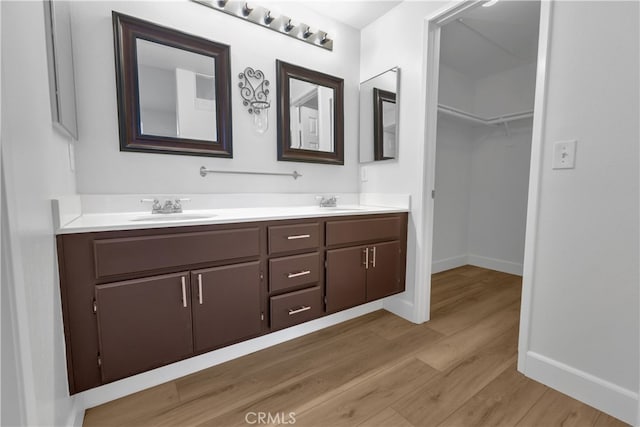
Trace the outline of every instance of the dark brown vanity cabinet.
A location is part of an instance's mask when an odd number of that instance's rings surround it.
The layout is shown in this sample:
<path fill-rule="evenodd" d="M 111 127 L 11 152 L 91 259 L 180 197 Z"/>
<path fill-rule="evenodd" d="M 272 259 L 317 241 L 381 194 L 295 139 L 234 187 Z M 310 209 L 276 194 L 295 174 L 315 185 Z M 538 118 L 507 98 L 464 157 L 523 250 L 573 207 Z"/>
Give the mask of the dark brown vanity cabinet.
<path fill-rule="evenodd" d="M 331 313 L 385 297 L 403 291 L 405 282 L 406 244 L 406 218 L 403 222 L 401 215 L 382 218 L 373 218 L 327 222 L 326 229 L 327 246 L 342 246 L 374 241 L 374 243 L 363 245 L 350 246 L 327 250 L 326 261 L 326 311 Z"/>
<path fill-rule="evenodd" d="M 198 353 L 259 335 L 262 328 L 262 309 L 260 288 L 262 275 L 260 261 L 245 263 L 192 271 L 191 276 L 194 349 Z"/>
<path fill-rule="evenodd" d="M 99 285 L 95 287 L 95 306 L 100 353 L 97 362 L 100 366 L 102 381 L 108 382 L 159 366 L 183 359 L 193 353 L 192 322 L 188 271 L 163 275 Z"/>
<path fill-rule="evenodd" d="M 65 234 L 57 236 L 58 254 L 69 385 L 72 394 L 238 342 L 305 322 L 404 290 L 407 213 L 389 214 L 297 219 L 259 222 Z"/>
<path fill-rule="evenodd" d="M 95 306 L 99 343 L 99 362 L 102 381 L 108 382 L 183 359 L 192 355 L 217 348 L 259 335 L 262 329 L 263 311 L 261 301 L 261 262 L 250 262 L 150 277 L 95 286 Z"/>
<path fill-rule="evenodd" d="M 269 266 L 269 302 L 270 326 L 272 330 L 282 329 L 320 317 L 324 314 L 324 292 L 323 281 L 324 277 L 323 258 L 321 250 L 324 235 L 322 225 L 319 221 L 268 226 Z"/>

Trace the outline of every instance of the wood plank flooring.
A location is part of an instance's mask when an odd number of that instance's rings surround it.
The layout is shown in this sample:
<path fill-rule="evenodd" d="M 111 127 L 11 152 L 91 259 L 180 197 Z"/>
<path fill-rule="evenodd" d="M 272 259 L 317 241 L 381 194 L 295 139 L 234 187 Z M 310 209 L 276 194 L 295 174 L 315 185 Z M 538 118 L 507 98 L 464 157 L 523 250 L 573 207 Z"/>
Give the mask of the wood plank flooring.
<path fill-rule="evenodd" d="M 471 266 L 466 266 L 433 275 L 432 283 L 432 320 L 422 325 L 413 324 L 382 310 L 143 391 L 86 411 L 84 426 L 242 426 L 258 425 L 408 427 L 431 426 L 457 427 L 468 426 L 537 426 L 618 427 L 626 424 L 519 374 L 516 369 L 518 327 L 521 286 L 520 277 Z"/>

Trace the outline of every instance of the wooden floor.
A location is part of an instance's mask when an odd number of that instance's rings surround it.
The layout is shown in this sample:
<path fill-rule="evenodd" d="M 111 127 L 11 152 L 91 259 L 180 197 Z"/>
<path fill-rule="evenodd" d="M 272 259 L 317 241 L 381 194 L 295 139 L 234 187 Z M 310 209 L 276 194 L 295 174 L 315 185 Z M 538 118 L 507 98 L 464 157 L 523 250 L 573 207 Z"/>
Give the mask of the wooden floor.
<path fill-rule="evenodd" d="M 232 426 L 263 425 L 268 422 L 302 426 L 448 426 L 452 427 L 469 426 L 624 426 L 622 422 L 525 377 L 516 371 L 517 341 L 521 286 L 520 277 L 474 267 L 467 266 L 434 275 L 432 287 L 432 321 L 417 326 L 382 310 L 320 331 L 88 410 L 83 425 Z M 260 423 L 258 413 L 266 413 Z"/>

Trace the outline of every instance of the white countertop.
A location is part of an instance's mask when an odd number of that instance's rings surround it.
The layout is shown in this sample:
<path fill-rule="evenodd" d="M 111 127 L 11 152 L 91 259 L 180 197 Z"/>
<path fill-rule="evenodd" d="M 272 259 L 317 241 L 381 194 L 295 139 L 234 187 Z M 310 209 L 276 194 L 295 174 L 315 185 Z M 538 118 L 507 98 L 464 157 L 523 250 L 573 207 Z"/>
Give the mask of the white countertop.
<path fill-rule="evenodd" d="M 341 205 L 333 208 L 323 208 L 316 206 L 255 207 L 249 208 L 210 209 L 184 210 L 182 214 L 151 214 L 147 212 L 93 213 L 83 214 L 65 224 L 61 224 L 55 234 L 66 234 L 90 232 L 159 228 L 182 226 L 206 225 L 275 220 L 322 217 L 409 212 L 408 208 L 358 205 Z"/>

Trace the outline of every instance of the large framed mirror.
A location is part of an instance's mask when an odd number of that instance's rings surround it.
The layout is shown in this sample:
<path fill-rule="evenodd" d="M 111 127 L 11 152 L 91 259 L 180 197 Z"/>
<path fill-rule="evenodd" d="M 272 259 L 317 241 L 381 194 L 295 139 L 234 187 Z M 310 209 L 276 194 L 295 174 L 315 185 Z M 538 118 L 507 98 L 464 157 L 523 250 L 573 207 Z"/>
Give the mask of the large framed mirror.
<path fill-rule="evenodd" d="M 231 102 L 229 46 L 194 36 L 125 15 L 113 11 L 113 18 L 120 141 L 120 151 L 131 151 L 223 157 L 232 157 Z"/>
<path fill-rule="evenodd" d="M 363 163 L 384 160 L 396 159 L 398 150 L 398 130 L 399 106 L 398 86 L 400 70 L 397 66 L 360 83 L 360 162 Z"/>
<path fill-rule="evenodd" d="M 304 68 L 278 60 L 276 64 L 277 69 L 278 149 L 278 160 L 322 163 L 344 165 L 344 84 L 343 79 Z"/>

